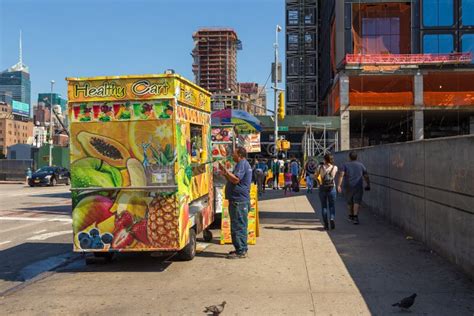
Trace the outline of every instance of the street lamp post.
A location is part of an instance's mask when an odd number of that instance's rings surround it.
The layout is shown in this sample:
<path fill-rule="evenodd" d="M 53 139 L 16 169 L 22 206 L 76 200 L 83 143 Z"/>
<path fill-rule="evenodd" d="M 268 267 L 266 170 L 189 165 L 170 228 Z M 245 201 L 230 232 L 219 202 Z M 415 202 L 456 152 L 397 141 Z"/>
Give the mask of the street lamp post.
<path fill-rule="evenodd" d="M 53 124 L 53 90 L 55 81 L 53 80 L 51 80 L 51 87 L 50 106 L 50 125 L 49 150 L 49 166 L 52 166 L 53 160 L 53 155 L 52 157 L 53 149 L 53 129 L 54 131 Z"/>
<path fill-rule="evenodd" d="M 278 47 L 279 49 L 278 40 L 278 33 L 283 29 L 278 25 L 276 25 L 275 33 L 274 54 L 274 88 L 273 86 L 274 92 L 274 147 L 275 145 L 274 152 L 275 156 L 279 155 L 278 154 L 277 144 L 278 142 L 278 108 L 277 110 L 278 104 L 277 96 L 278 92 L 278 82 L 279 78 L 278 73 Z"/>

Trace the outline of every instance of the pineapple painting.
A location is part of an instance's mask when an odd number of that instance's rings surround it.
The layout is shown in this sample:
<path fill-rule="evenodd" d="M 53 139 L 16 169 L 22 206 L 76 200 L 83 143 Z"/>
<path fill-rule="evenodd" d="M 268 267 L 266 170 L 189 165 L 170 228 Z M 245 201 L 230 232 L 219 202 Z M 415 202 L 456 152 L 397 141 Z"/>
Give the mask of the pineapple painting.
<path fill-rule="evenodd" d="M 155 248 L 171 248 L 175 249 L 179 247 L 178 241 L 179 239 L 178 233 L 179 217 L 179 209 L 177 206 L 176 194 L 170 195 L 159 195 L 154 198 L 150 204 L 149 209 L 147 223 L 147 231 L 149 243 Z"/>

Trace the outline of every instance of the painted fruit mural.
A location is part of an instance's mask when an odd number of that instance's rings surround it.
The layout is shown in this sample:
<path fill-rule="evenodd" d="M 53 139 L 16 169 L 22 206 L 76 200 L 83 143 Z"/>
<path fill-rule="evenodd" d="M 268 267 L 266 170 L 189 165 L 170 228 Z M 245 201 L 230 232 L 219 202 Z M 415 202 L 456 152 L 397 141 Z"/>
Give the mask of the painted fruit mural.
<path fill-rule="evenodd" d="M 179 221 L 180 213 L 177 204 L 177 190 L 172 188 L 170 192 L 151 193 L 144 190 L 113 190 L 113 188 L 155 186 L 176 184 L 175 174 L 176 150 L 174 146 L 174 125 L 172 119 L 144 121 L 115 121 L 106 123 L 89 121 L 76 122 L 71 125 L 71 175 L 73 188 L 95 188 L 95 190 L 79 190 L 73 192 L 73 219 L 74 245 L 76 250 L 148 250 L 154 248 L 178 249 L 180 243 Z M 120 115 L 128 115 L 125 109 Z M 170 114 L 170 109 L 166 108 L 166 114 Z"/>

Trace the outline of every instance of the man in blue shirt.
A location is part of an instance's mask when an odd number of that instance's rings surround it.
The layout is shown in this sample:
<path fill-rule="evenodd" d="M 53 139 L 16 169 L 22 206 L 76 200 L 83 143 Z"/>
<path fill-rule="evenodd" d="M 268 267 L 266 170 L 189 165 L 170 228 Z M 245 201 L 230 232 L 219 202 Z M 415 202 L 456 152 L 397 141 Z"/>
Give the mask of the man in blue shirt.
<path fill-rule="evenodd" d="M 293 191 L 298 192 L 299 190 L 299 178 L 301 169 L 300 165 L 294 156 L 293 155 L 290 165 L 290 171 L 292 175 L 292 183 Z"/>
<path fill-rule="evenodd" d="M 261 159 L 261 161 L 260 159 L 256 165 L 255 170 L 259 196 L 261 196 L 261 194 L 265 192 L 265 187 L 266 177 L 268 173 L 268 166 L 265 160 Z"/>
<path fill-rule="evenodd" d="M 246 158 L 247 154 L 245 148 L 241 147 L 237 147 L 233 154 L 233 158 L 236 163 L 234 170 L 231 174 L 223 165 L 219 165 L 221 171 L 227 182 L 225 189 L 225 196 L 229 203 L 229 213 L 231 221 L 231 232 L 232 242 L 235 248 L 235 251 L 231 251 L 227 257 L 229 259 L 235 259 L 246 258 L 248 249 L 247 240 L 248 212 L 250 205 L 250 189 L 252 177 L 252 169 Z"/>
<path fill-rule="evenodd" d="M 370 182 L 366 167 L 361 162 L 357 161 L 357 153 L 353 151 L 349 153 L 350 161 L 344 164 L 341 169 L 338 184 L 338 192 L 342 193 L 342 182 L 344 179 L 344 191 L 349 210 L 349 220 L 355 224 L 359 224 L 359 220 L 358 215 L 360 206 L 362 202 L 363 192 L 363 179 L 365 179 L 367 186 L 366 184 L 365 190 L 370 191 Z"/>

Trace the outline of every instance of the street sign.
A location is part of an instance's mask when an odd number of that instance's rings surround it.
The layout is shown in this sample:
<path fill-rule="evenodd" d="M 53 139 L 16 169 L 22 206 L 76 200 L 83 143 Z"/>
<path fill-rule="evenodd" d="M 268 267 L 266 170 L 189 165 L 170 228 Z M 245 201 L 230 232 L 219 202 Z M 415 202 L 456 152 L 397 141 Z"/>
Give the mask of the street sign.
<path fill-rule="evenodd" d="M 287 126 L 278 126 L 278 131 L 289 131 L 289 127 Z"/>

